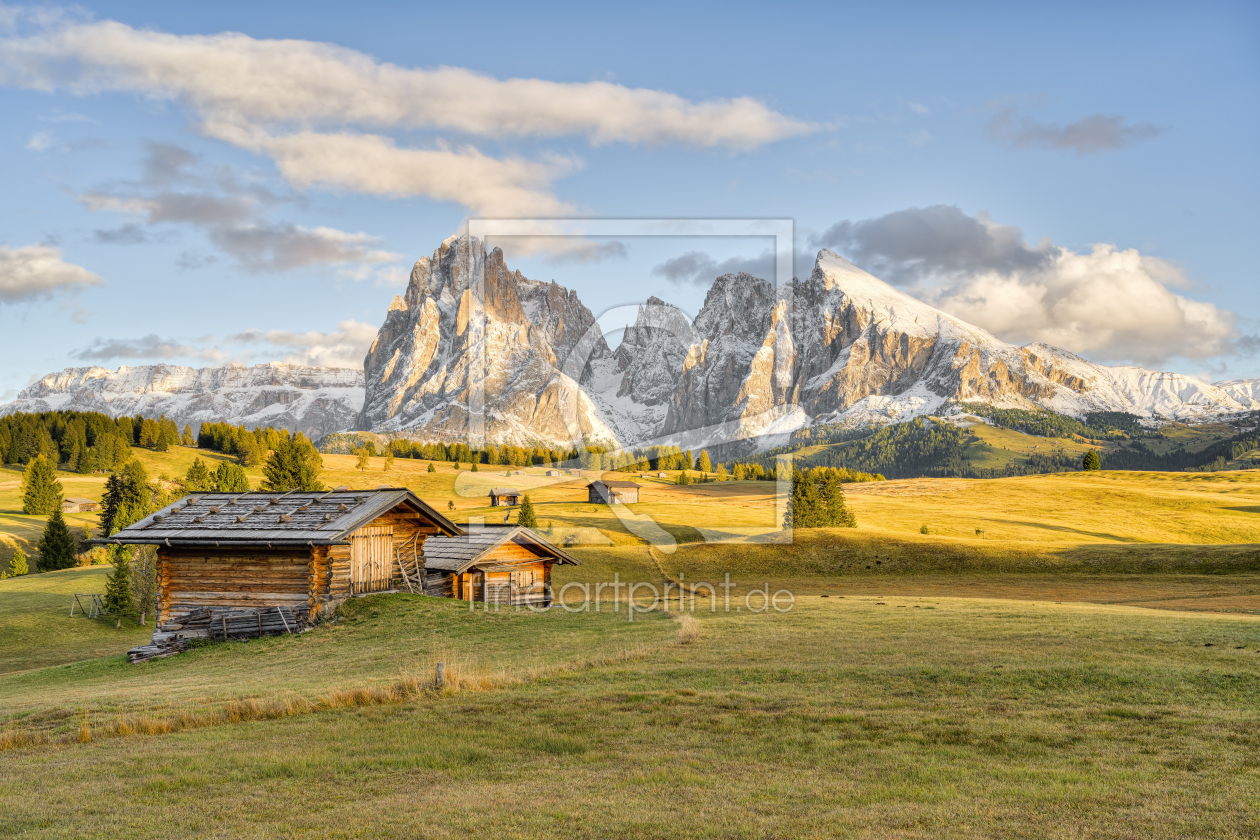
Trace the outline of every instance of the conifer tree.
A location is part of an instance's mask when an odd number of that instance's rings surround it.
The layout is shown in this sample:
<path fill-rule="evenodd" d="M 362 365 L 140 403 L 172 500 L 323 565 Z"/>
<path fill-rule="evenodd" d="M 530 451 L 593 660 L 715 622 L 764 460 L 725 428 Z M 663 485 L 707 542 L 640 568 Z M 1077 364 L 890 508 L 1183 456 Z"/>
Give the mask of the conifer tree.
<path fill-rule="evenodd" d="M 383 470 L 385 472 L 389 472 L 392 468 L 395 456 L 392 449 L 385 452 Z"/>
<path fill-rule="evenodd" d="M 204 462 L 199 458 L 195 458 L 193 463 L 188 470 L 185 476 L 185 488 L 190 491 L 204 491 L 210 489 L 211 481 L 210 473 Z"/>
<path fill-rule="evenodd" d="M 188 447 L 195 447 L 197 444 L 196 438 L 193 436 L 190 424 L 186 423 L 181 436 L 181 445 Z"/>
<path fill-rule="evenodd" d="M 257 441 L 253 434 L 248 432 L 244 432 L 239 436 L 235 446 L 238 459 L 242 466 L 256 467 L 263 462 L 262 453 Z"/>
<path fill-rule="evenodd" d="M 130 548 L 116 545 L 113 550 L 113 570 L 107 579 L 104 605 L 107 613 L 116 617 L 116 629 L 120 628 L 122 619 L 134 616 L 136 611 L 131 585 Z"/>
<path fill-rule="evenodd" d="M 523 527 L 534 529 L 538 528 L 535 510 L 528 494 L 524 494 L 519 511 L 517 524 Z"/>
<path fill-rule="evenodd" d="M 710 457 L 707 451 L 703 449 L 697 462 L 697 469 L 703 473 L 708 473 L 712 472 L 712 465 Z"/>
<path fill-rule="evenodd" d="M 263 490 L 271 492 L 284 492 L 294 490 L 306 491 L 325 490 L 325 486 L 318 480 L 319 470 L 322 465 L 322 459 L 309 441 L 301 433 L 279 443 L 277 449 L 272 451 L 264 467 L 264 479 L 261 486 Z"/>
<path fill-rule="evenodd" d="M 478 472 L 479 470 L 478 463 L 474 460 L 471 465 L 471 471 L 474 472 Z"/>
<path fill-rule="evenodd" d="M 741 481 L 745 480 L 746 476 L 746 469 L 742 463 L 736 463 L 734 467 L 733 476 L 734 480 Z"/>
<path fill-rule="evenodd" d="M 49 515 L 55 512 L 59 512 L 63 497 L 62 487 L 55 474 L 55 466 L 43 455 L 31 459 L 26 468 L 23 479 L 23 512 L 28 515 Z"/>
<path fill-rule="evenodd" d="M 426 470 L 430 473 L 434 473 L 437 472 L 435 465 L 434 465 L 431 461 L 428 466 L 428 470 Z"/>
<path fill-rule="evenodd" d="M 250 488 L 248 479 L 242 467 L 227 461 L 221 461 L 213 476 L 215 491 L 223 493 L 231 493 L 248 492 Z"/>
<path fill-rule="evenodd" d="M 1086 471 L 1101 470 L 1101 460 L 1097 452 L 1092 449 L 1085 453 L 1082 462 L 1082 469 Z"/>
<path fill-rule="evenodd" d="M 8 575 L 15 577 L 25 575 L 29 573 L 29 567 L 28 560 L 24 552 L 18 547 L 10 561 Z"/>
<path fill-rule="evenodd" d="M 716 480 L 721 481 L 725 480 L 727 474 L 725 466 L 720 463 L 716 465 L 715 472 Z"/>
<path fill-rule="evenodd" d="M 75 554 L 75 541 L 68 528 L 59 507 L 49 519 L 38 546 L 39 555 L 38 567 L 41 572 L 71 568 L 76 565 Z"/>
<path fill-rule="evenodd" d="M 370 464 L 370 456 L 369 451 L 366 446 L 353 450 L 358 457 L 356 468 L 362 472 L 367 470 Z"/>
<path fill-rule="evenodd" d="M 107 479 L 98 517 L 102 535 L 112 535 L 116 530 L 113 525 L 118 513 L 119 508 L 122 503 L 123 483 L 122 477 L 116 473 L 111 473 Z"/>

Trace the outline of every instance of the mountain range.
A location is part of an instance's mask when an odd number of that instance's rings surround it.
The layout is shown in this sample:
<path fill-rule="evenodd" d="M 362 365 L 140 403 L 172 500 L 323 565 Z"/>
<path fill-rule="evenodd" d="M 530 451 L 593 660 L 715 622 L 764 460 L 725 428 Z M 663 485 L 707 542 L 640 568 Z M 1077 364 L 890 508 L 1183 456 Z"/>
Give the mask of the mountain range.
<path fill-rule="evenodd" d="M 360 372 L 280 364 L 197 369 L 164 365 L 118 369 L 73 368 L 43 377 L 0 412 L 70 408 L 118 414 L 165 414 L 180 423 L 213 420 L 299 429 L 313 436 L 348 428 L 416 438 L 562 445 L 599 441 L 627 446 L 668 443 L 690 446 L 754 438 L 760 449 L 781 444 L 793 430 L 815 424 L 883 425 L 945 410 L 949 402 L 984 402 L 1007 408 L 1046 409 L 1076 416 L 1098 411 L 1123 411 L 1148 418 L 1193 421 L 1260 409 L 1260 379 L 1207 383 L 1192 377 L 1129 366 L 1105 366 L 1043 343 L 1017 346 L 900 292 L 827 249 L 819 252 L 811 275 L 778 287 L 744 272 L 716 277 L 695 319 L 655 296 L 639 306 L 615 351 L 610 348 L 594 315 L 565 286 L 531 280 L 507 266 L 502 252 L 467 236 L 450 238 L 415 264 L 405 293 L 394 299 Z"/>

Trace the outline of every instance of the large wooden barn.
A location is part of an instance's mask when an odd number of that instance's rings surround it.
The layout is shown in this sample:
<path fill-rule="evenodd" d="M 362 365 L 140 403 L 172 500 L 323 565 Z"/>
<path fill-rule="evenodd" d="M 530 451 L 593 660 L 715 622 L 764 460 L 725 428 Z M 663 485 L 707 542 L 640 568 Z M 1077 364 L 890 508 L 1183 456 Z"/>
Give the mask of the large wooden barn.
<path fill-rule="evenodd" d="M 473 530 L 462 536 L 434 537 L 427 540 L 424 547 L 425 593 L 489 604 L 550 606 L 551 601 L 551 570 L 553 565 L 580 565 L 579 561 L 532 530 L 518 527 L 489 527 Z"/>
<path fill-rule="evenodd" d="M 157 545 L 157 622 L 165 623 L 197 610 L 282 608 L 304 611 L 312 622 L 321 612 L 356 594 L 401 588 L 421 591 L 426 540 L 438 536 L 463 536 L 466 532 L 406 489 L 396 488 L 370 491 L 194 493 L 98 543 Z"/>

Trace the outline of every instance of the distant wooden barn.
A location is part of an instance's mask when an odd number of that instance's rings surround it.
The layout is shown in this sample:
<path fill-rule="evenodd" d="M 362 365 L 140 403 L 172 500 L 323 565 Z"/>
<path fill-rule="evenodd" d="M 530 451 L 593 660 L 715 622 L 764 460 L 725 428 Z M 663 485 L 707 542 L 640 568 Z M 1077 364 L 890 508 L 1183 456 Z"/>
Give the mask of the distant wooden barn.
<path fill-rule="evenodd" d="M 639 502 L 639 484 L 628 481 L 609 481 L 599 480 L 589 483 L 588 488 L 588 501 L 592 503 L 613 504 L 611 503 L 630 504 Z"/>
<path fill-rule="evenodd" d="M 579 561 L 532 530 L 520 527 L 492 527 L 472 530 L 464 535 L 426 539 L 424 549 L 425 593 L 488 604 L 549 606 L 551 602 L 551 571 L 553 564 L 580 565 Z"/>
<path fill-rule="evenodd" d="M 423 550 L 427 538 L 462 535 L 465 531 L 404 488 L 276 493 L 194 493 L 98 543 L 115 544 L 151 544 L 157 546 L 157 615 L 159 625 L 198 610 L 233 610 L 284 607 L 305 612 L 308 620 L 315 620 L 320 612 L 355 594 L 388 590 L 407 585 L 419 590 L 423 568 Z"/>
<path fill-rule="evenodd" d="M 563 475 L 561 471 L 557 469 L 548 469 L 545 474 L 549 477 L 559 477 Z"/>
<path fill-rule="evenodd" d="M 491 506 L 515 506 L 521 504 L 522 492 L 512 488 L 491 488 L 489 495 Z"/>
<path fill-rule="evenodd" d="M 76 498 L 67 498 L 62 501 L 61 509 L 63 513 L 80 513 L 97 511 L 99 508 L 99 503 L 90 499 Z"/>

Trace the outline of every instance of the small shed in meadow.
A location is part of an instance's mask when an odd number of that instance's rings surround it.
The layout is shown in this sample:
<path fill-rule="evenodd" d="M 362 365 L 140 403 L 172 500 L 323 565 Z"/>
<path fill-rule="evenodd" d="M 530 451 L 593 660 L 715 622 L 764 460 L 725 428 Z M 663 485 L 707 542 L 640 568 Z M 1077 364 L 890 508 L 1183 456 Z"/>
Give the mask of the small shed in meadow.
<path fill-rule="evenodd" d="M 634 482 L 613 480 L 609 481 L 597 480 L 588 484 L 588 499 L 590 503 L 610 504 L 614 503 L 623 504 L 632 504 L 638 502 L 640 485 Z"/>
<path fill-rule="evenodd" d="M 99 503 L 90 499 L 78 498 L 67 498 L 62 501 L 61 509 L 63 513 L 77 513 L 98 511 L 99 507 Z"/>
<path fill-rule="evenodd" d="M 337 490 L 322 492 L 193 493 L 96 544 L 157 545 L 157 617 L 160 624 L 198 610 L 285 608 L 306 612 L 310 620 L 354 594 L 391 590 L 411 583 L 419 589 L 424 543 L 435 536 L 457 536 L 466 532 L 403 487 L 372 490 Z"/>
<path fill-rule="evenodd" d="M 515 506 L 521 504 L 522 492 L 513 488 L 492 488 L 489 494 L 491 506 Z"/>
<path fill-rule="evenodd" d="M 580 565 L 579 561 L 532 530 L 518 526 L 510 528 L 499 527 L 475 528 L 463 535 L 427 539 L 424 546 L 425 594 L 491 604 L 549 606 L 552 598 L 551 571 L 553 565 Z"/>
<path fill-rule="evenodd" d="M 557 469 L 548 469 L 546 472 L 546 476 L 551 477 L 558 477 L 562 476 L 562 472 Z"/>

